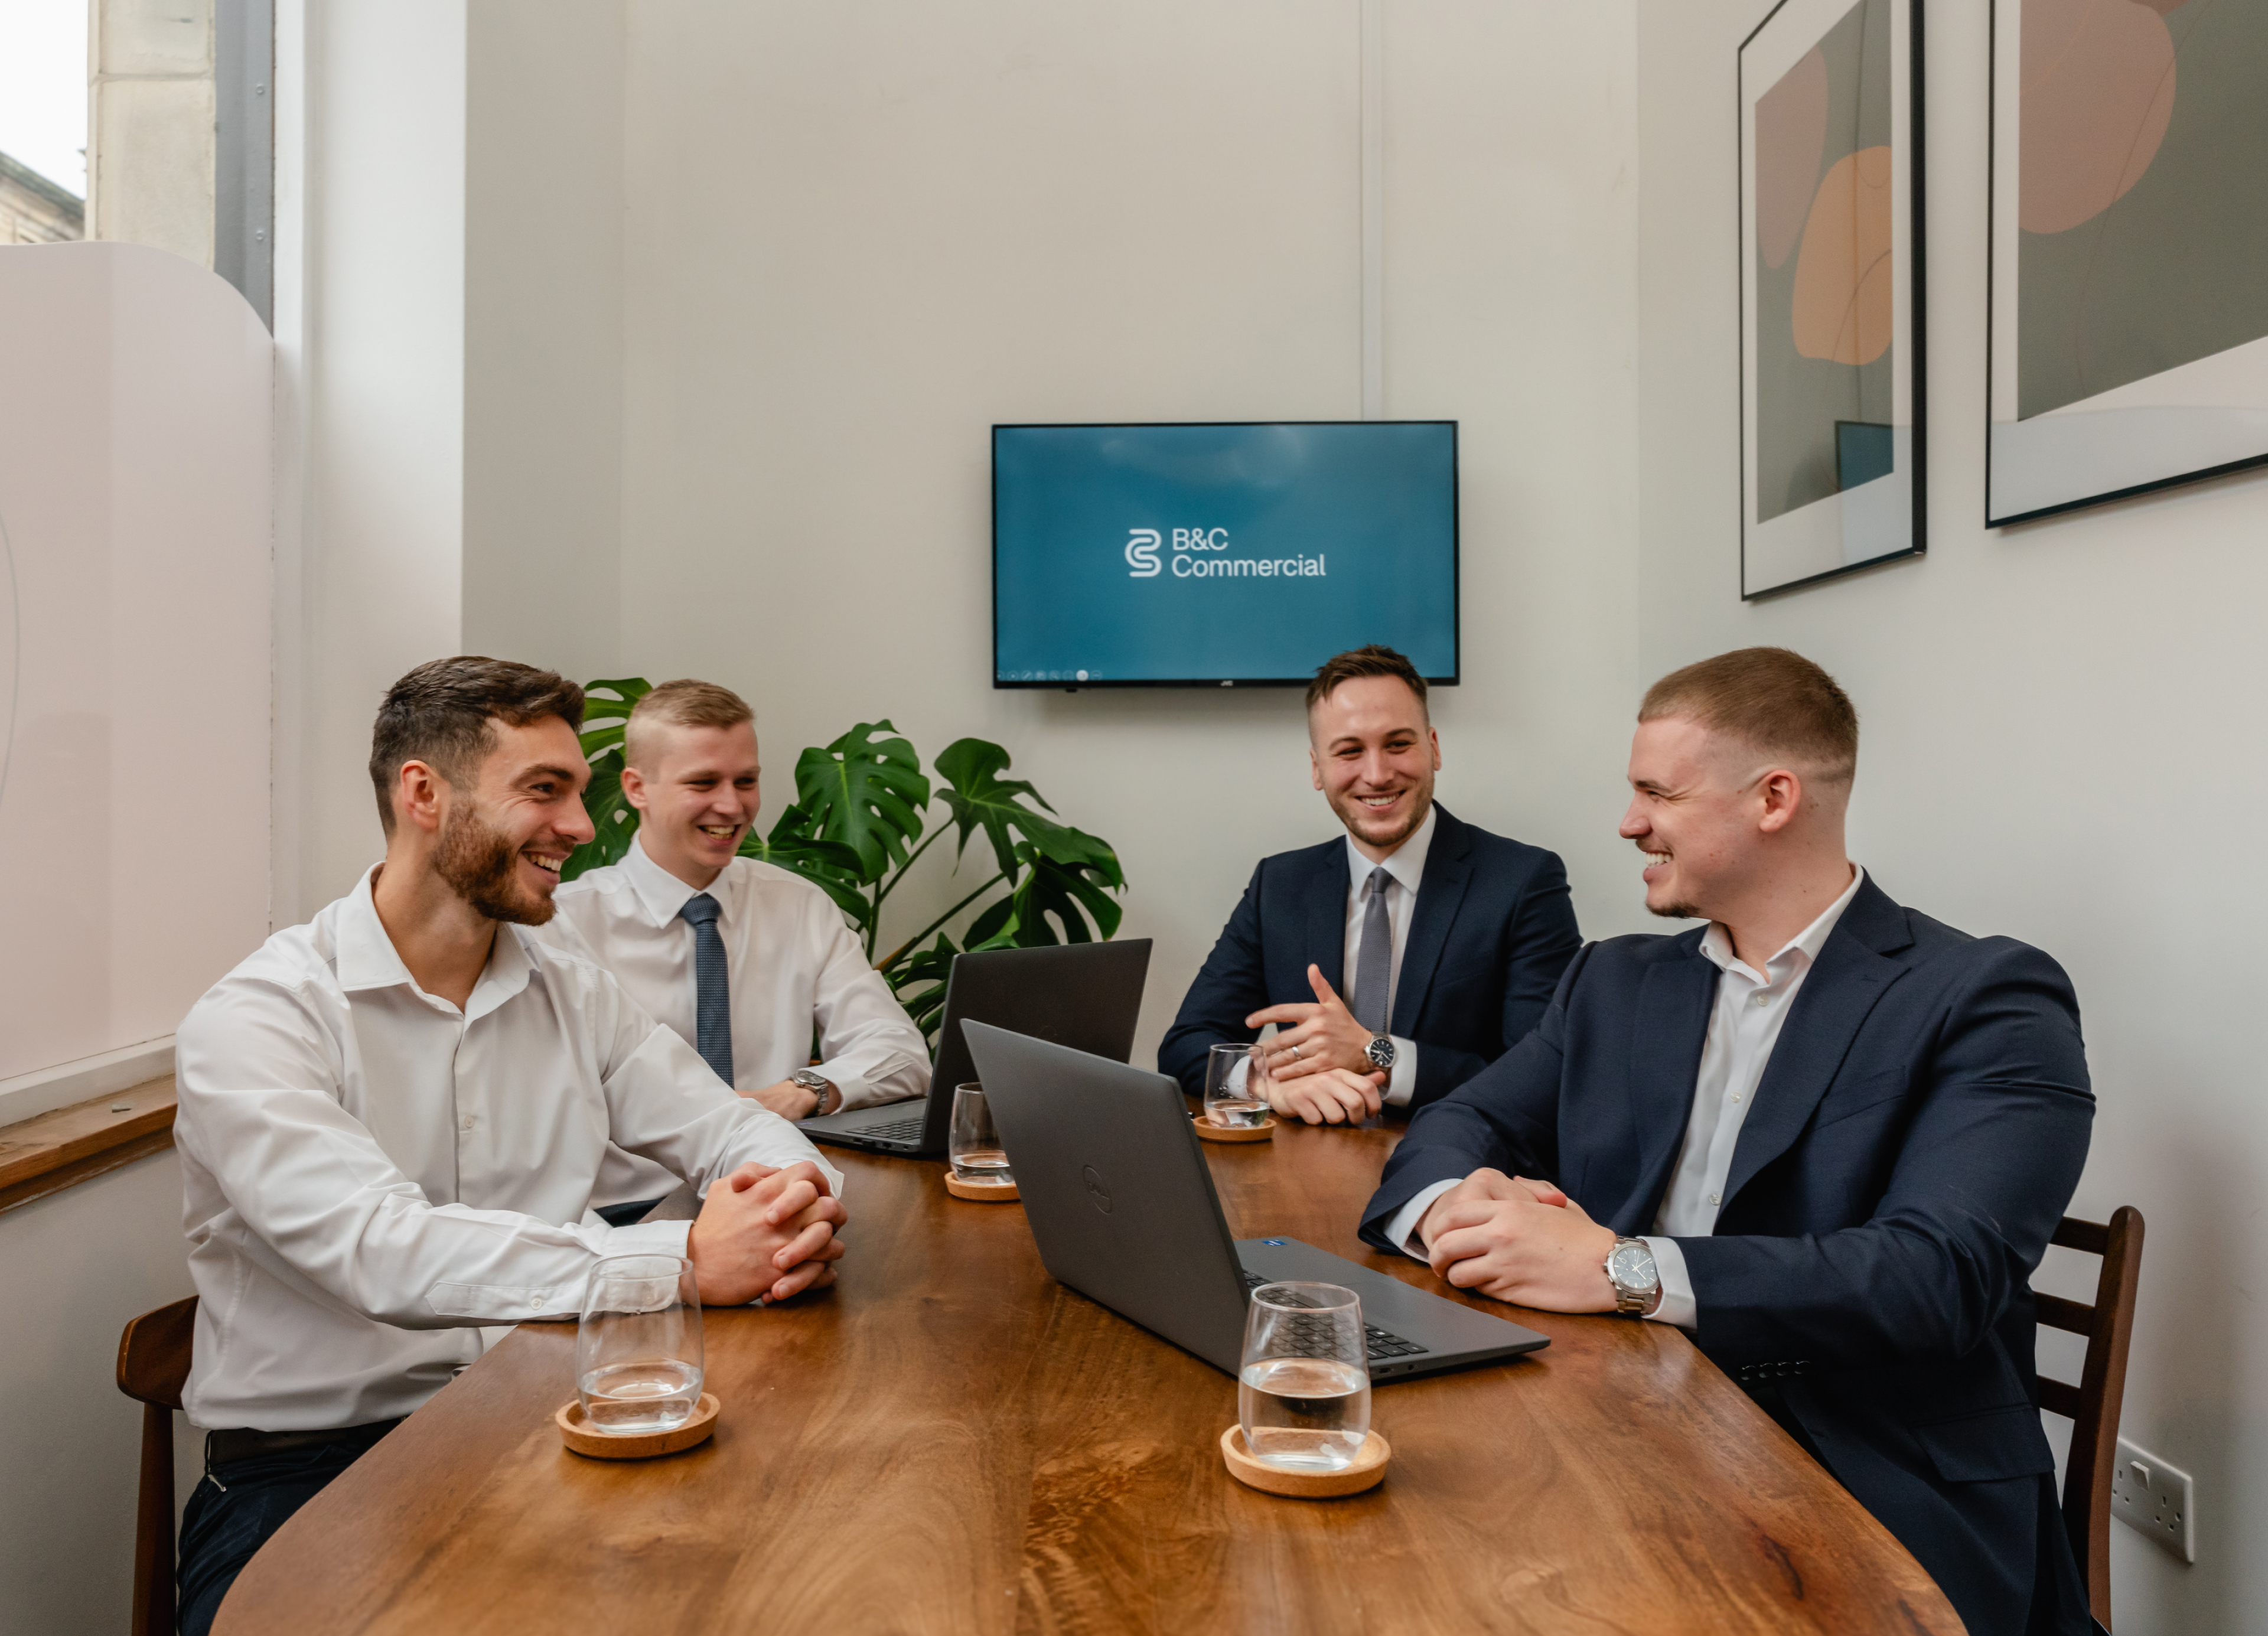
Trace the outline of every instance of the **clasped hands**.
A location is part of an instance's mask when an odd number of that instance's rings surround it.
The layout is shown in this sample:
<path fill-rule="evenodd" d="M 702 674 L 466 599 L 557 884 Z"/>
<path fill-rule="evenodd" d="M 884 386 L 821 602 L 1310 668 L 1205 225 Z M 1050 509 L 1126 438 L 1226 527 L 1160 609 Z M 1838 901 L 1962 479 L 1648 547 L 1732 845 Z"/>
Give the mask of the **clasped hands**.
<path fill-rule="evenodd" d="M 1373 1035 L 1358 1021 L 1314 964 L 1308 965 L 1307 976 L 1317 1000 L 1267 1006 L 1246 1018 L 1246 1026 L 1256 1028 L 1273 1023 L 1279 1030 L 1265 1059 L 1267 1076 L 1255 1087 L 1272 1109 L 1313 1124 L 1349 1124 L 1377 1115 L 1387 1075 L 1372 1065 L 1366 1052 Z"/>
<path fill-rule="evenodd" d="M 848 1218 L 841 1203 L 833 1198 L 824 1173 L 813 1161 L 800 1161 L 782 1169 L 747 1162 L 712 1184 L 688 1237 L 687 1256 L 703 1305 L 738 1305 L 758 1300 L 776 1301 L 835 1282 L 834 1263 L 844 1251 L 837 1232 Z"/>
<path fill-rule="evenodd" d="M 1594 1221 L 1562 1190 L 1546 1181 L 1511 1177 L 1491 1168 L 1476 1170 L 1430 1205 L 1417 1230 L 1432 1270 L 1451 1285 L 1540 1310 L 1572 1313 L 1613 1311 L 1616 1301 L 1603 1266 L 1617 1235 Z"/>

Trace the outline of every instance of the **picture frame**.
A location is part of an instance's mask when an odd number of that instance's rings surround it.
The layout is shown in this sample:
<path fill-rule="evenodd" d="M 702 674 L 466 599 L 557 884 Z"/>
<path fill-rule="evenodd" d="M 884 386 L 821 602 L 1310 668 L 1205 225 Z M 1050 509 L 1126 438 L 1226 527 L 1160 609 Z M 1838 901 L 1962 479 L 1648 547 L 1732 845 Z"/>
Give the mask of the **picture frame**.
<path fill-rule="evenodd" d="M 1922 8 L 1919 0 L 1780 0 L 1739 47 L 1741 597 L 1754 601 L 1926 550 L 1926 434 L 1923 174 Z"/>
<path fill-rule="evenodd" d="M 1986 526 L 2003 527 L 2268 464 L 2268 284 L 2258 270 L 2268 245 L 2268 197 L 2258 181 L 2268 158 L 2268 3 L 2135 0 L 2112 6 L 2087 0 L 1996 0 L 1992 9 Z"/>

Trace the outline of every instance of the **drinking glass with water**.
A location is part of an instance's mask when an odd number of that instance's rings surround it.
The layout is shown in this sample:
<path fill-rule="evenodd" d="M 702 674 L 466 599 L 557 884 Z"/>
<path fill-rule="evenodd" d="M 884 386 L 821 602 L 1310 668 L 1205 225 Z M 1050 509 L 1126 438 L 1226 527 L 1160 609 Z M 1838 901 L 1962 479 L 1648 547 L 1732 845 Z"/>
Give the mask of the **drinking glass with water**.
<path fill-rule="evenodd" d="M 1209 1049 L 1204 1101 L 1205 1117 L 1215 1125 L 1231 1128 L 1251 1128 L 1264 1124 L 1271 1112 L 1264 1093 L 1270 1079 L 1266 1067 L 1267 1051 L 1263 1045 L 1215 1044 Z"/>
<path fill-rule="evenodd" d="M 1009 1162 L 980 1082 L 961 1083 L 955 1088 L 950 1120 L 948 1146 L 950 1161 L 955 1176 L 961 1180 L 997 1183 L 1012 1182 Z"/>
<path fill-rule="evenodd" d="M 582 1308 L 577 1343 L 578 1391 L 586 1424 L 594 1431 L 609 1435 L 637 1435 L 674 1430 L 691 1418 L 699 1402 L 705 1366 L 700 1304 L 689 1261 L 672 1254 L 651 1253 L 605 1256 L 592 1269 Z"/>
<path fill-rule="evenodd" d="M 1240 1380 L 1239 1409 L 1246 1448 L 1261 1463 L 1292 1470 L 1325 1471 L 1343 1470 L 1355 1461 L 1369 1432 L 1372 1395 L 1359 1298 L 1346 1287 L 1316 1282 L 1283 1282 L 1263 1286 L 1251 1295 Z"/>

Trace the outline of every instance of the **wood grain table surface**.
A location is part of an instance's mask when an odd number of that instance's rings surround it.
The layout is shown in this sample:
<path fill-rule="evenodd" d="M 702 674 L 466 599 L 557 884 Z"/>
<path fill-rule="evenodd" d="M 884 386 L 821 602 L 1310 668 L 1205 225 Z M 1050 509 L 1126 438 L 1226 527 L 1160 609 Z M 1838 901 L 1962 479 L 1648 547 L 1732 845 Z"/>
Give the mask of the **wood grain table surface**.
<path fill-rule="evenodd" d="M 1233 1380 L 1048 1279 L 1019 1205 L 951 1199 L 939 1164 L 836 1153 L 850 1218 L 839 1286 L 777 1309 L 711 1309 L 704 1315 L 709 1387 L 725 1405 L 714 1440 L 649 1463 L 596 1463 L 563 1449 L 551 1416 L 574 1393 L 572 1324 L 523 1325 L 298 1513 L 247 1568 L 219 1614 L 217 1636 L 726 1632 L 1959 1632 L 1958 1618 L 1906 1551 L 1674 1329 L 1627 1320 L 1494 1308 L 1551 1336 L 1550 1347 L 1514 1362 L 1379 1388 L 1373 1419 L 1395 1450 L 1384 1485 L 1358 1498 L 1305 1502 L 1251 1492 L 1226 1476 L 1216 1440 L 1237 1415 Z M 1366 1250 L 1353 1227 L 1396 1132 L 1288 1128 L 1270 1143 L 1206 1149 L 1234 1234 L 1292 1235 L 1438 1289 L 1423 1264 Z"/>

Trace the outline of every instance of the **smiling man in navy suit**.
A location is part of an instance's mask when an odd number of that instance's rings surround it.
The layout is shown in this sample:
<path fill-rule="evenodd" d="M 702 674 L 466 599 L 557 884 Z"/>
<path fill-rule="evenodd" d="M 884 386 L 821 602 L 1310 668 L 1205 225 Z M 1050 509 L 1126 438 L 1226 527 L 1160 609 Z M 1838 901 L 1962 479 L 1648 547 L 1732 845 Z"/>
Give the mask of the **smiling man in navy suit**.
<path fill-rule="evenodd" d="M 1423 1106 L 1469 1080 L 1533 1028 L 1580 940 L 1563 866 L 1555 854 L 1463 824 L 1432 799 L 1440 756 L 1421 676 L 1401 653 L 1372 645 L 1323 664 L 1307 691 L 1313 780 L 1346 829 L 1344 837 L 1263 860 L 1159 1049 L 1160 1068 L 1200 1094 L 1211 1044 L 1252 1042 L 1268 1023 L 1278 1026 L 1263 1093 L 1273 1107 L 1314 1124 L 1359 1122 L 1387 1106 Z"/>
<path fill-rule="evenodd" d="M 1544 1311 L 1623 1313 L 1678 1325 L 1913 1551 L 1974 1633 L 2084 1636 L 2090 1621 L 2053 1490 L 2053 1461 L 2037 1415 L 2031 1274 L 2073 1193 L 2088 1151 L 2093 1109 L 2075 994 L 2055 960 L 2012 939 L 1971 937 L 1897 904 L 1846 858 L 1844 828 L 1859 739 L 1851 702 L 1819 667 L 1783 649 L 1745 649 L 1673 673 L 1646 696 L 1629 764 L 1633 797 L 1620 832 L 1640 849 L 1649 910 L 1710 924 L 1675 936 L 1625 936 L 1587 947 L 1570 967 L 1536 1030 L 1501 1061 L 1413 1120 L 1362 1220 L 1366 1241 L 1425 1258 L 1452 1284 Z"/>

